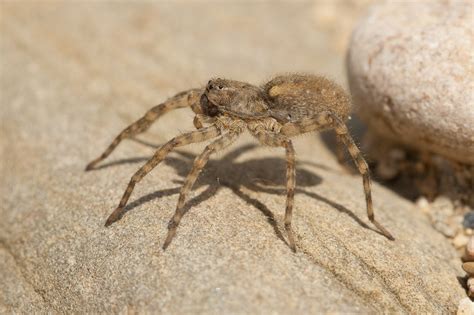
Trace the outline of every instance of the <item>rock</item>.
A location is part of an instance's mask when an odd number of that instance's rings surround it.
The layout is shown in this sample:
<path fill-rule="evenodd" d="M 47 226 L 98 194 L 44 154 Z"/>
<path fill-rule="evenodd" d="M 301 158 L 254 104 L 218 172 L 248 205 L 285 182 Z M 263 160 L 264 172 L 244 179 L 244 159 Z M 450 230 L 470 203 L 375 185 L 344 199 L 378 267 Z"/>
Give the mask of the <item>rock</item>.
<path fill-rule="evenodd" d="M 462 267 L 468 274 L 473 275 L 474 275 L 474 261 L 472 262 L 467 262 L 463 263 Z"/>
<path fill-rule="evenodd" d="M 474 77 L 472 53 L 472 44 L 474 37 L 472 30 L 472 3 L 468 1 L 422 2 L 388 2 L 374 6 L 353 32 L 347 60 L 350 89 L 359 114 L 362 120 L 368 124 L 370 131 L 421 151 L 429 151 L 462 163 L 474 164 L 474 110 L 473 85 Z"/>
<path fill-rule="evenodd" d="M 429 215 L 432 222 L 434 228 L 445 236 L 450 238 L 454 238 L 456 234 L 456 230 L 461 228 L 461 224 L 452 224 L 452 219 L 455 215 L 455 207 L 451 200 L 444 196 L 440 196 L 433 201 L 430 205 L 430 210 Z"/>
<path fill-rule="evenodd" d="M 474 236 L 471 235 L 469 238 L 468 242 L 466 246 L 465 254 L 466 258 L 472 261 L 474 261 Z"/>
<path fill-rule="evenodd" d="M 470 238 L 463 233 L 464 232 L 459 232 L 454 238 L 452 241 L 453 244 L 456 249 L 465 247 L 468 243 L 469 239 Z"/>
<path fill-rule="evenodd" d="M 472 277 L 468 279 L 467 284 L 468 290 L 468 294 L 470 297 L 474 297 L 474 277 L 473 279 Z"/>
<path fill-rule="evenodd" d="M 471 299 L 467 297 L 463 299 L 459 302 L 459 304 L 458 309 L 456 314 L 459 315 L 473 315 L 474 313 L 474 304 L 471 300 Z"/>
<path fill-rule="evenodd" d="M 424 213 L 428 215 L 430 214 L 431 209 L 429 201 L 424 197 L 421 197 L 417 199 L 415 203 L 418 209 Z"/>
<path fill-rule="evenodd" d="M 467 213 L 464 215 L 463 221 L 463 224 L 464 228 L 474 228 L 474 211 L 471 211 Z"/>
<path fill-rule="evenodd" d="M 152 155 L 157 145 L 192 127 L 193 116 L 189 110 L 174 111 L 161 119 L 138 141 L 125 141 L 97 171 L 83 172 L 86 163 L 97 156 L 121 129 L 142 115 L 148 108 L 172 94 L 204 83 L 219 71 L 228 77 L 257 82 L 280 70 L 320 69 L 337 75 L 343 63 L 326 50 L 327 35 L 311 32 L 311 15 L 305 4 L 282 4 L 242 6 L 236 4 L 150 3 L 125 4 L 56 2 L 48 4 L 6 2 L 2 4 L 1 69 L 0 208 L 0 313 L 143 313 L 190 314 L 453 313 L 465 293 L 456 278 L 464 274 L 455 262 L 456 253 L 447 240 L 431 228 L 430 221 L 407 200 L 375 183 L 372 187 L 376 216 L 397 238 L 392 242 L 380 235 L 367 219 L 361 177 L 342 172 L 333 155 L 316 135 L 294 139 L 298 160 L 297 185 L 293 224 L 298 247 L 296 255 L 288 248 L 283 227 L 285 174 L 284 150 L 254 147 L 248 137 L 211 159 L 196 184 L 175 239 L 166 252 L 161 249 L 182 182 L 203 145 L 180 148 L 137 185 L 124 218 L 105 229 L 105 220 L 118 202 L 132 174 Z M 264 37 L 258 36 L 256 30 L 269 30 Z M 243 27 L 236 33 L 236 24 Z"/>

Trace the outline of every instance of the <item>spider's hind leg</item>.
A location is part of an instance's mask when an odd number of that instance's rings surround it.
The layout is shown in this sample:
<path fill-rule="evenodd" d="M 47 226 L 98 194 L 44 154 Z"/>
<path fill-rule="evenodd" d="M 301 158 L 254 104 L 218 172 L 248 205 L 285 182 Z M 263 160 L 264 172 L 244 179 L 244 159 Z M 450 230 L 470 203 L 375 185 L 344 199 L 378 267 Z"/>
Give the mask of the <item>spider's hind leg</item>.
<path fill-rule="evenodd" d="M 342 142 L 346 147 L 363 178 L 363 184 L 366 201 L 368 219 L 381 231 L 383 235 L 392 240 L 394 239 L 390 232 L 377 221 L 375 220 L 371 195 L 370 178 L 368 166 L 360 151 L 351 137 L 345 124 L 333 113 L 329 111 L 324 111 L 313 117 L 304 119 L 297 122 L 284 124 L 281 129 L 281 134 L 290 137 L 308 132 L 330 128 L 334 128 L 336 132 L 338 140 Z"/>
<path fill-rule="evenodd" d="M 334 126 L 337 136 L 345 145 L 363 178 L 363 184 L 366 201 L 367 213 L 369 220 L 378 228 L 380 232 L 390 240 L 394 240 L 394 238 L 388 230 L 384 227 L 375 219 L 371 194 L 371 183 L 368 165 L 355 143 L 353 139 L 349 133 L 346 125 L 339 119 L 334 115 L 330 115 L 334 122 Z"/>
<path fill-rule="evenodd" d="M 196 113 L 199 108 L 195 105 L 199 102 L 199 97 L 202 91 L 199 89 L 192 89 L 178 94 L 163 103 L 152 108 L 141 118 L 124 129 L 112 142 L 100 156 L 89 163 L 86 167 L 86 171 L 93 169 L 96 165 L 108 157 L 119 144 L 123 140 L 134 136 L 144 132 L 162 115 L 171 110 L 190 106 Z"/>
<path fill-rule="evenodd" d="M 345 161 L 344 143 L 341 136 L 340 136 L 336 134 L 336 156 L 339 164 L 342 165 L 343 165 Z"/>

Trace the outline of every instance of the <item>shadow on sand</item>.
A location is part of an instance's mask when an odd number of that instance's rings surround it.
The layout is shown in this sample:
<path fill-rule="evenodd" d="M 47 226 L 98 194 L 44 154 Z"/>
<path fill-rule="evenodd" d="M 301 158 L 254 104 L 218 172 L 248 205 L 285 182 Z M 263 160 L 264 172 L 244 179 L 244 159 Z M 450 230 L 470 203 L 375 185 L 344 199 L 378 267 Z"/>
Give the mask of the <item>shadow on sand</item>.
<path fill-rule="evenodd" d="M 268 193 L 278 195 L 286 195 L 286 162 L 284 158 L 284 151 L 282 151 L 282 158 L 257 158 L 240 162 L 236 161 L 239 156 L 255 148 L 255 144 L 248 144 L 229 152 L 215 160 L 211 159 L 207 164 L 193 187 L 194 189 L 206 186 L 205 190 L 195 197 L 188 200 L 184 209 L 186 213 L 191 207 L 206 201 L 217 193 L 223 187 L 230 188 L 236 196 L 263 213 L 274 230 L 277 237 L 288 244 L 278 227 L 273 212 L 264 204 L 247 193 L 248 191 Z M 365 223 L 351 211 L 345 207 L 314 192 L 305 190 L 305 188 L 319 185 L 322 181 L 321 177 L 303 168 L 304 165 L 310 165 L 317 168 L 329 171 L 337 171 L 315 162 L 297 162 L 296 179 L 297 186 L 294 194 L 304 194 L 319 201 L 327 204 L 350 217 L 362 227 L 380 233 Z M 190 170 L 194 159 L 196 155 L 187 152 L 175 150 L 173 154 L 167 157 L 164 162 L 175 169 L 180 177 L 185 178 Z M 156 191 L 141 197 L 128 204 L 124 210 L 124 214 L 145 203 L 155 199 L 180 193 L 180 187 Z M 144 162 L 151 157 L 116 160 L 97 167 L 96 170 L 123 164 Z M 133 139 L 136 141 L 153 148 L 160 147 L 141 140 Z M 173 183 L 182 185 L 184 180 L 180 180 Z"/>

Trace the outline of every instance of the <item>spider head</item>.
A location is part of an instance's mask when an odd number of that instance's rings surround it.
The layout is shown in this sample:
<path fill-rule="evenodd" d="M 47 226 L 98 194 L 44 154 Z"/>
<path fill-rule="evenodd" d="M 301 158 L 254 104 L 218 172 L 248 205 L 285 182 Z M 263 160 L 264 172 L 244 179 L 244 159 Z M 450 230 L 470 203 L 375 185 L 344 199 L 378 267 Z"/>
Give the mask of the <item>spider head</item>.
<path fill-rule="evenodd" d="M 200 101 L 201 107 L 204 113 L 205 114 L 212 117 L 219 114 L 219 107 L 224 107 L 232 101 L 236 94 L 236 87 L 232 85 L 230 81 L 223 79 L 218 78 L 210 80 L 206 86 L 205 91 L 201 97 Z"/>
<path fill-rule="evenodd" d="M 253 99 L 258 98 L 259 91 L 255 86 L 242 82 L 217 78 L 209 81 L 203 94 L 201 97 L 200 103 L 204 114 L 212 117 L 218 115 L 221 111 L 244 113 L 248 110 L 247 107 L 250 101 L 249 98 Z"/>

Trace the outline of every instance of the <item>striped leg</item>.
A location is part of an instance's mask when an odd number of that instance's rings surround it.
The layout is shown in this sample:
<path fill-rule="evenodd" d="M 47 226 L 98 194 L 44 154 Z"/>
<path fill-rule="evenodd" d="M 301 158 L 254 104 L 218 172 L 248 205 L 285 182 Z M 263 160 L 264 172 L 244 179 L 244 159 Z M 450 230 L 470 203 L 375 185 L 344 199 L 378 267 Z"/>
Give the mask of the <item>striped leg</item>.
<path fill-rule="evenodd" d="M 303 119 L 300 121 L 284 124 L 280 132 L 288 137 L 313 131 L 326 129 L 332 126 L 333 119 L 332 118 L 333 115 L 328 111 L 319 114 L 314 117 L 310 118 Z M 336 140 L 337 144 L 336 151 L 337 158 L 339 163 L 343 164 L 344 160 L 343 141 L 340 135 L 336 134 Z"/>
<path fill-rule="evenodd" d="M 199 101 L 199 97 L 201 93 L 201 89 L 193 89 L 183 92 L 182 92 L 169 99 L 165 102 L 152 108 L 141 118 L 126 128 L 117 136 L 103 153 L 97 158 L 89 163 L 86 167 L 86 171 L 93 169 L 97 164 L 108 157 L 119 144 L 123 140 L 144 132 L 161 116 L 167 112 L 174 109 L 191 106 L 194 111 L 195 104 Z"/>
<path fill-rule="evenodd" d="M 370 220 L 386 237 L 392 240 L 395 238 L 378 222 L 375 220 L 371 195 L 370 178 L 368 166 L 361 153 L 355 144 L 347 129 L 346 125 L 335 115 L 329 111 L 325 111 L 314 117 L 296 122 L 292 123 L 287 123 L 283 125 L 280 132 L 285 136 L 289 137 L 308 132 L 330 128 L 334 128 L 336 132 L 338 139 L 344 143 L 347 148 L 359 171 L 363 177 L 363 183 L 367 207 L 367 213 Z"/>
<path fill-rule="evenodd" d="M 342 136 L 336 135 L 336 154 L 339 164 L 344 164 L 344 143 L 341 137 Z"/>
<path fill-rule="evenodd" d="M 120 219 L 123 214 L 123 210 L 136 184 L 165 158 L 168 153 L 176 147 L 185 145 L 187 144 L 201 142 L 218 136 L 220 132 L 218 128 L 214 126 L 212 126 L 196 131 L 187 133 L 174 138 L 159 148 L 150 160 L 147 161 L 132 177 L 122 197 L 118 206 L 115 210 L 109 217 L 106 222 L 105 227 Z"/>
<path fill-rule="evenodd" d="M 281 146 L 286 149 L 287 171 L 286 169 L 287 184 L 287 195 L 285 215 L 285 229 L 287 233 L 290 247 L 296 253 L 296 247 L 291 223 L 292 219 L 292 213 L 294 202 L 294 192 L 296 184 L 295 153 L 291 140 L 290 140 L 283 136 L 275 133 L 260 129 L 260 130 L 252 132 L 253 134 L 262 144 L 272 146 Z"/>
<path fill-rule="evenodd" d="M 196 180 L 199 174 L 208 161 L 211 154 L 226 147 L 235 141 L 241 132 L 236 132 L 232 131 L 223 135 L 212 143 L 208 145 L 202 153 L 195 159 L 193 167 L 187 177 L 183 186 L 182 186 L 177 206 L 175 213 L 169 223 L 168 228 L 168 233 L 165 241 L 163 245 L 163 249 L 166 250 L 176 233 L 177 228 L 184 213 L 183 208 L 185 204 L 186 197 Z"/>
<path fill-rule="evenodd" d="M 280 131 L 281 134 L 289 138 L 297 135 L 318 130 L 328 129 L 332 127 L 332 115 L 329 111 L 325 111 L 314 117 L 308 118 L 303 119 L 299 121 L 287 123 L 283 125 Z"/>
<path fill-rule="evenodd" d="M 350 135 L 346 126 L 343 122 L 333 115 L 332 118 L 334 120 L 335 128 L 338 138 L 340 138 L 347 148 L 352 158 L 363 178 L 363 185 L 366 199 L 367 213 L 369 219 L 389 240 L 394 240 L 394 238 L 389 231 L 382 226 L 379 222 L 375 220 L 371 195 L 370 178 L 368 166 L 360 151 L 354 142 L 354 141 Z"/>
<path fill-rule="evenodd" d="M 295 243 L 292 229 L 291 225 L 292 215 L 292 211 L 294 203 L 294 192 L 296 183 L 295 156 L 295 152 L 291 141 L 289 139 L 285 144 L 286 151 L 287 167 L 286 173 L 287 179 L 287 196 L 285 216 L 285 228 L 287 232 L 291 249 L 296 253 L 296 247 Z"/>

